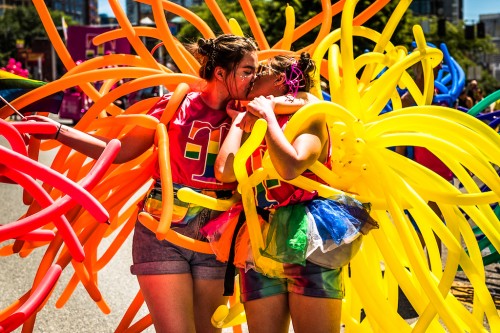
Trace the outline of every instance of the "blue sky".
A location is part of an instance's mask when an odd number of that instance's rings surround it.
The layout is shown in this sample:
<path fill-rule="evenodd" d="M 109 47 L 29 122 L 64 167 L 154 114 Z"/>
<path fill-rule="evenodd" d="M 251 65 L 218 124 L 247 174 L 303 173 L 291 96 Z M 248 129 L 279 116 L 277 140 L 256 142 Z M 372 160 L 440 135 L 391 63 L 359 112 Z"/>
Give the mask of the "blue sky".
<path fill-rule="evenodd" d="M 108 14 L 108 16 L 112 17 L 116 17 L 115 16 L 111 9 L 109 5 L 109 1 L 107 0 L 98 0 L 98 6 L 99 14 L 104 13 Z M 120 3 L 123 10 L 126 10 L 126 1 L 124 0 L 119 0 Z"/>
<path fill-rule="evenodd" d="M 500 7 L 498 4 L 499 0 L 464 0 L 464 19 L 470 21 L 472 20 L 477 22 L 479 19 L 479 14 L 496 13 L 500 13 Z M 115 16 L 110 9 L 108 0 L 99 0 L 99 13 L 106 13 L 110 16 Z M 119 0 L 123 8 L 125 9 L 125 0 Z"/>
<path fill-rule="evenodd" d="M 472 20 L 476 22 L 479 21 L 479 14 L 495 14 L 500 13 L 500 8 L 498 0 L 464 0 L 464 20 Z"/>

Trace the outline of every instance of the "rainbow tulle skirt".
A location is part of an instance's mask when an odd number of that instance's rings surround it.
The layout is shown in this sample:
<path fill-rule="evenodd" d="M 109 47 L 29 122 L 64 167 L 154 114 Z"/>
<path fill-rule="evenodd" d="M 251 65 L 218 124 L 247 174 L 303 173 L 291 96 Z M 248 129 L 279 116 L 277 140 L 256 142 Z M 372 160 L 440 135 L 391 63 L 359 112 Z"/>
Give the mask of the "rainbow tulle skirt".
<path fill-rule="evenodd" d="M 348 196 L 339 196 L 334 198 L 318 198 L 310 201 L 278 208 L 271 214 L 268 222 L 260 219 L 264 242 L 264 248 L 259 249 L 261 255 L 268 257 L 278 262 L 305 265 L 307 260 L 323 267 L 336 268 L 346 265 L 354 256 L 360 248 L 363 236 L 373 229 L 378 227 L 378 223 L 371 218 L 368 207 Z M 234 264 L 238 267 L 247 269 L 255 268 L 252 258 L 248 232 L 245 225 L 238 230 L 236 236 L 234 233 L 239 215 L 243 210 L 241 204 L 237 204 L 229 210 L 202 228 L 202 232 L 209 241 L 218 259 L 224 262 L 228 260 L 232 243 L 235 248 Z"/>

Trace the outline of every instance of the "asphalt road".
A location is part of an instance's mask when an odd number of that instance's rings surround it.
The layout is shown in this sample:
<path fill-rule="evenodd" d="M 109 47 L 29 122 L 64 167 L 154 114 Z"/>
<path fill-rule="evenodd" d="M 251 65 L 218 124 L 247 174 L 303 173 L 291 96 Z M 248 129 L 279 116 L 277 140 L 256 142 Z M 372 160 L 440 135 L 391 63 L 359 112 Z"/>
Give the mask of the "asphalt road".
<path fill-rule="evenodd" d="M 55 289 L 51 298 L 37 316 L 35 332 L 113 332 L 117 326 L 125 311 L 139 289 L 135 277 L 130 274 L 129 269 L 131 262 L 130 238 L 114 257 L 106 268 L 99 275 L 99 286 L 104 298 L 111 310 L 109 315 L 103 314 L 80 284 L 66 305 L 60 309 L 56 309 L 55 304 L 73 274 L 72 268 L 68 267 L 64 270 Z M 46 249 L 45 247 L 32 252 L 26 259 L 16 255 L 1 258 L 0 271 L 0 309 L 4 308 L 13 302 L 30 289 L 38 267 Z M 25 212 L 27 207 L 22 205 L 22 192 L 20 186 L 0 183 L 1 215 L 0 220 L 1 224 L 16 220 Z M 53 154 L 42 153 L 39 160 L 45 164 L 52 162 Z M 147 314 L 147 309 L 143 308 L 139 314 L 139 318 Z M 0 243 L 1 247 L 10 242 Z M 144 332 L 155 332 L 152 328 L 150 330 Z"/>

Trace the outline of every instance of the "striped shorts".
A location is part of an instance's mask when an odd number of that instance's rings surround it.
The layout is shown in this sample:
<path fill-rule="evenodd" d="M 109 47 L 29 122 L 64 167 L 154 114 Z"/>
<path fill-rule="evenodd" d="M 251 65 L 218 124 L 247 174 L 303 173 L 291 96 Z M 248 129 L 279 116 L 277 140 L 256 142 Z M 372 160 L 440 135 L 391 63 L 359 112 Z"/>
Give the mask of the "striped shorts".
<path fill-rule="evenodd" d="M 342 273 L 342 268 L 334 269 L 325 268 L 306 261 L 306 266 L 294 264 L 284 264 L 284 268 L 285 278 L 271 278 L 266 276 L 251 269 L 246 272 L 240 268 L 240 278 L 241 302 L 244 302 L 290 292 L 301 295 L 320 298 L 342 299 L 344 296 L 344 289 Z"/>

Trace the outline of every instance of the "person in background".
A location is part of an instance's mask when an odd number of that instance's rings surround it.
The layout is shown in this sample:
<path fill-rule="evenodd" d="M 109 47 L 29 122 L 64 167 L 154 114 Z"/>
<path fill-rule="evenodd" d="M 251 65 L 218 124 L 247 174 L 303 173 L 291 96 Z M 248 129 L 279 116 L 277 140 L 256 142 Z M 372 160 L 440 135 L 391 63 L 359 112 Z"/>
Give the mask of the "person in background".
<path fill-rule="evenodd" d="M 473 107 L 473 101 L 467 94 L 467 90 L 464 88 L 458 97 L 457 102 L 457 106 L 468 110 L 469 109 Z"/>
<path fill-rule="evenodd" d="M 197 43 L 188 45 L 189 49 L 201 63 L 199 74 L 204 81 L 199 91 L 188 93 L 168 124 L 170 159 L 174 188 L 187 187 L 204 194 L 219 198 L 231 196 L 235 183 L 223 184 L 214 177 L 213 154 L 217 154 L 219 146 L 223 141 L 231 125 L 231 119 L 225 108 L 230 100 L 246 99 L 253 83 L 257 67 L 257 47 L 252 39 L 224 33 L 216 38 L 199 39 Z M 227 303 L 227 298 L 223 296 L 223 282 L 226 265 L 216 260 L 214 255 L 197 253 L 168 242 L 158 240 L 155 234 L 137 221 L 134 232 L 132 250 L 133 263 L 131 271 L 137 278 L 157 333 L 190 333 L 221 332 L 212 326 L 210 318 L 219 305 Z M 199 233 L 200 227 L 220 213 L 199 206 L 186 204 L 176 198 L 172 226 L 178 233 L 200 240 L 205 240 Z M 61 124 L 57 134 L 38 138 L 53 139 L 97 160 L 109 140 L 97 138 Z M 120 139 L 122 147 L 114 163 L 121 163 L 132 160 L 147 151 L 154 143 L 155 130 L 136 127 Z M 154 186 L 144 200 L 143 209 L 159 219 L 162 195 L 159 172 L 157 167 Z M 172 95 L 170 93 L 163 96 L 147 114 L 160 118 Z M 195 146 L 199 148 L 197 156 L 190 154 L 189 148 Z M 52 121 L 46 118 L 36 116 L 29 119 Z"/>
<path fill-rule="evenodd" d="M 480 88 L 479 87 L 476 91 L 475 105 L 476 104 L 477 104 L 483 100 L 484 98 L 484 93 L 482 89 Z"/>
<path fill-rule="evenodd" d="M 474 106 L 477 102 L 477 94 L 478 84 L 477 80 L 471 80 L 468 85 L 467 88 L 467 94 L 472 100 Z"/>

